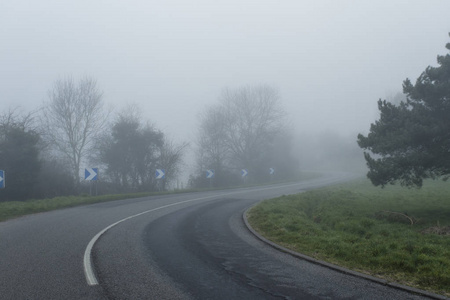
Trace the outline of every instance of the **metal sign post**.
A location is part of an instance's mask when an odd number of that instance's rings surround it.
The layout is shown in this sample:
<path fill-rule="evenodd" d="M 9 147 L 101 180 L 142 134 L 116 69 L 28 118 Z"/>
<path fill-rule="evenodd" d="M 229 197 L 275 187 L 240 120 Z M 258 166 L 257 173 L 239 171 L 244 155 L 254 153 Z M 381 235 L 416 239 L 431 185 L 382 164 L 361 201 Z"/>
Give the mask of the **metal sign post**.
<path fill-rule="evenodd" d="M 95 185 L 95 195 L 97 195 L 97 186 L 96 182 L 98 181 L 98 172 L 99 174 L 98 168 L 86 168 L 85 171 L 85 180 L 90 181 L 90 196 L 92 196 L 92 191 L 94 183 Z"/>
<path fill-rule="evenodd" d="M 214 170 L 210 169 L 208 170 L 206 170 L 206 178 L 209 179 L 210 187 L 211 189 L 212 187 L 212 181 L 214 177 L 215 173 Z"/>
<path fill-rule="evenodd" d="M 156 169 L 155 174 L 155 178 L 157 181 L 157 187 L 158 191 L 161 191 L 163 188 L 163 180 L 165 180 L 165 170 L 163 169 Z"/>
<path fill-rule="evenodd" d="M 242 169 L 241 172 L 241 176 L 245 185 L 246 182 L 246 179 L 248 174 L 248 170 L 246 169 Z"/>
<path fill-rule="evenodd" d="M 0 187 L 1 189 L 5 188 L 5 172 L 2 170 L 0 170 Z"/>

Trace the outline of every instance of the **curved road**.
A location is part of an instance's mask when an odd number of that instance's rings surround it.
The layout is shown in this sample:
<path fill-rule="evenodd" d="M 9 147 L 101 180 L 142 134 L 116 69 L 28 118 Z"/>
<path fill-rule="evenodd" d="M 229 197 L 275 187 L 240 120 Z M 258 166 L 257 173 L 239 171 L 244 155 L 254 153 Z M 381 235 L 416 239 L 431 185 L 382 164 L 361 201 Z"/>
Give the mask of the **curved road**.
<path fill-rule="evenodd" d="M 349 176 L 338 174 L 331 174 L 320 178 L 300 183 L 220 191 L 153 197 L 116 201 L 61 210 L 28 216 L 0 223 L 0 299 L 428 299 L 413 294 L 325 268 L 280 252 L 268 246 L 253 236 L 244 225 L 242 214 L 248 207 L 263 199 L 294 193 L 347 180 Z"/>

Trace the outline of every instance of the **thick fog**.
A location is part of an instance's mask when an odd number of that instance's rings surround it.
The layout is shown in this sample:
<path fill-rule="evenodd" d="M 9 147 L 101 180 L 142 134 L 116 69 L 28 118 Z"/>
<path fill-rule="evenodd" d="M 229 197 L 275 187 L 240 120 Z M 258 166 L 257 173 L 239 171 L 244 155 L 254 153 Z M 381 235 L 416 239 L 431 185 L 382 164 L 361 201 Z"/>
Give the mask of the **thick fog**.
<path fill-rule="evenodd" d="M 259 84 L 267 84 L 278 89 L 292 125 L 300 135 L 328 132 L 335 132 L 341 136 L 356 138 L 357 132 L 367 133 L 371 122 L 377 117 L 376 100 L 397 94 L 402 88 L 402 81 L 407 78 L 415 80 L 428 65 L 436 65 L 436 55 L 445 54 L 450 28 L 450 1 L 260 1 L 180 1 L 117 1 L 1 0 L 0 5 L 0 100 L 2 109 L 19 106 L 28 110 L 37 107 L 47 100 L 47 93 L 56 79 L 66 76 L 79 77 L 85 75 L 95 78 L 104 94 L 104 102 L 117 109 L 134 102 L 140 106 L 145 117 L 177 141 L 193 141 L 198 125 L 197 115 L 209 104 L 215 103 L 223 88 Z"/>

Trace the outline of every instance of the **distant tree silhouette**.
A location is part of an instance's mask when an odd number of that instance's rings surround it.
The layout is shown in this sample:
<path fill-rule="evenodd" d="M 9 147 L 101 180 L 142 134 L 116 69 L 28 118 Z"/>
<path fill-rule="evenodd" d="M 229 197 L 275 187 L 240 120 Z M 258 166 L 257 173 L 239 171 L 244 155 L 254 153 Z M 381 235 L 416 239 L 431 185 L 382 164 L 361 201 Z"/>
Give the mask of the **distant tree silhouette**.
<path fill-rule="evenodd" d="M 0 190 L 0 201 L 15 200 L 25 200 L 32 194 L 33 188 L 37 183 L 41 167 L 41 163 L 39 159 L 39 152 L 38 143 L 40 138 L 38 132 L 32 128 L 32 115 L 20 116 L 13 111 L 9 111 L 0 117 L 0 169 L 5 170 L 6 183 L 6 187 Z"/>

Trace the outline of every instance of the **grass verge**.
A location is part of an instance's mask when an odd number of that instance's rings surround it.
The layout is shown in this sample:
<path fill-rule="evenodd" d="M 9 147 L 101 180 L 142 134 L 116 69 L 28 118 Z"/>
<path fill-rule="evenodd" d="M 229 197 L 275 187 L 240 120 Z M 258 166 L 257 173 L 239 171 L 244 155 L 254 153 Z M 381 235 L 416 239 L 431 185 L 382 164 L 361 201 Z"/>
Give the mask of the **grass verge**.
<path fill-rule="evenodd" d="M 248 219 L 252 227 L 261 234 L 274 242 L 297 252 L 371 275 L 445 295 L 450 296 L 450 186 L 449 182 L 427 181 L 422 189 L 408 189 L 397 186 L 389 186 L 383 189 L 373 187 L 366 179 L 346 184 L 307 192 L 300 194 L 264 201 L 250 210 L 248 214 Z"/>
<path fill-rule="evenodd" d="M 138 198 L 142 197 L 169 194 L 184 193 L 215 190 L 211 188 L 209 189 L 188 189 L 163 192 L 132 193 L 126 194 L 119 194 L 96 196 L 68 196 L 45 199 L 32 199 L 25 201 L 10 201 L 0 202 L 0 222 L 10 219 L 29 214 L 49 211 L 64 208 L 110 201 L 126 199 Z M 320 173 L 312 172 L 303 172 L 295 179 L 299 181 L 320 177 Z M 287 181 L 280 181 L 278 182 L 272 182 L 271 184 L 283 183 Z M 245 186 L 235 187 L 229 187 L 231 188 L 249 187 L 250 185 L 246 185 Z M 252 186 L 259 186 L 257 185 L 251 185 Z"/>
<path fill-rule="evenodd" d="M 146 196 L 155 195 L 155 193 L 135 193 L 133 194 L 120 194 L 96 196 L 68 196 L 45 199 L 22 201 L 14 201 L 0 202 L 0 221 L 3 221 L 24 215 L 54 210 L 64 208 L 109 201 L 133 198 L 145 197 Z"/>

